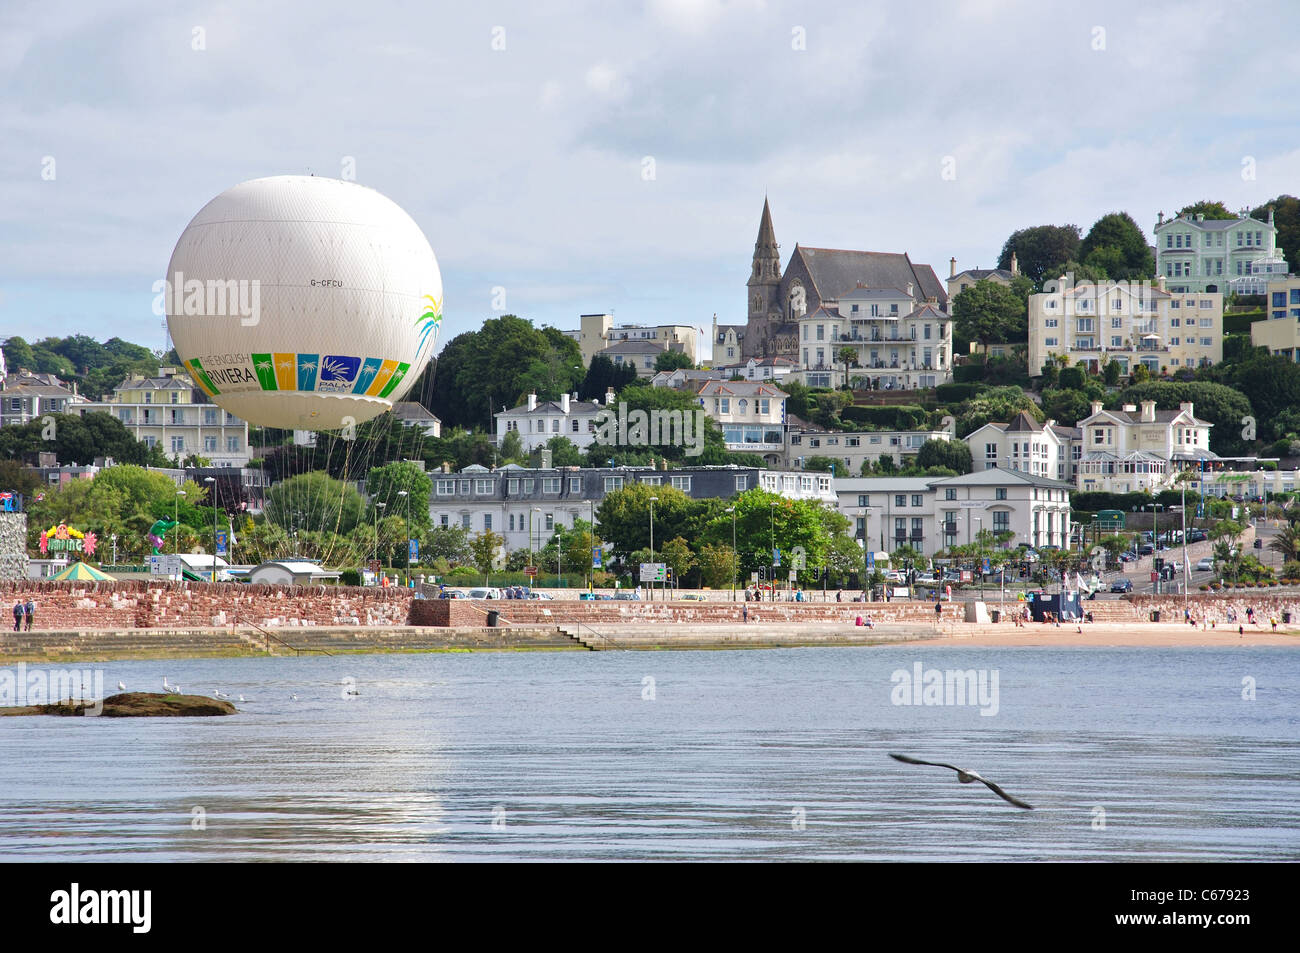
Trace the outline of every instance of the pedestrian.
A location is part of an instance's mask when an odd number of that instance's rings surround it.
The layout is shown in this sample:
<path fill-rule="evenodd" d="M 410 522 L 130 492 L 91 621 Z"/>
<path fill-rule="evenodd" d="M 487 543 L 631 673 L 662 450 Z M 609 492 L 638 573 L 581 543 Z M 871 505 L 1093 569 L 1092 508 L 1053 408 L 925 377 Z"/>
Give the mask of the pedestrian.
<path fill-rule="evenodd" d="M 748 597 L 746 601 L 742 608 L 742 616 L 743 622 L 747 624 L 748 618 Z"/>
<path fill-rule="evenodd" d="M 936 623 L 941 624 L 942 620 L 942 605 L 940 601 L 936 601 L 935 613 L 936 615 Z"/>
<path fill-rule="evenodd" d="M 836 599 L 837 603 L 842 602 L 842 589 L 837 591 Z"/>
<path fill-rule="evenodd" d="M 1277 622 L 1276 618 L 1271 617 L 1270 620 L 1273 632 L 1276 633 L 1277 629 Z"/>
<path fill-rule="evenodd" d="M 30 596 L 24 607 L 25 619 L 25 631 L 31 631 L 33 623 L 36 604 Z"/>
<path fill-rule="evenodd" d="M 1239 629 L 1239 637 L 1244 637 L 1244 628 L 1240 623 L 1238 627 Z"/>
<path fill-rule="evenodd" d="M 21 599 L 18 599 L 13 606 L 12 612 L 14 619 L 14 626 L 13 631 L 17 632 L 21 630 L 22 623 L 24 616 L 24 606 Z"/>

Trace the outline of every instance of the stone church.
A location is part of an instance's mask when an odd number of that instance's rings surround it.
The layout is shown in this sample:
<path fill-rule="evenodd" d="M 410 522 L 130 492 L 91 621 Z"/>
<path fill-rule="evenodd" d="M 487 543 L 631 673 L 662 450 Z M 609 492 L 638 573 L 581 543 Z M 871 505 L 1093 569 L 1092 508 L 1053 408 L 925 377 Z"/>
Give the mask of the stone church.
<path fill-rule="evenodd" d="M 906 252 L 902 254 L 804 247 L 798 244 L 783 271 L 769 205 L 765 199 L 747 287 L 747 323 L 743 326 L 715 326 L 714 340 L 715 355 L 722 342 L 738 342 L 744 359 L 782 357 L 800 363 L 799 318 L 823 308 L 834 309 L 840 296 L 859 288 L 909 289 L 918 307 L 930 303 L 946 313 L 948 308 L 948 294 L 930 265 L 912 263 Z"/>

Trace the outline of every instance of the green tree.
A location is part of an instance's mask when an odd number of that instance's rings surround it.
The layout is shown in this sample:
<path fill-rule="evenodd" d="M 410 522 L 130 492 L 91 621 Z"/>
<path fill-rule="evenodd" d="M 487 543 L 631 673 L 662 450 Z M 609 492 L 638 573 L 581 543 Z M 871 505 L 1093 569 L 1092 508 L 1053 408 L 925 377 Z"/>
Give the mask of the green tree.
<path fill-rule="evenodd" d="M 615 364 L 607 357 L 599 354 L 594 356 L 579 389 L 579 400 L 605 402 L 608 391 L 613 390 L 616 394 L 638 377 L 635 368 L 630 364 Z"/>
<path fill-rule="evenodd" d="M 715 589 L 731 588 L 734 582 L 739 585 L 737 578 L 738 562 L 729 545 L 718 545 L 706 543 L 701 546 L 698 558 L 698 565 L 703 586 Z"/>
<path fill-rule="evenodd" d="M 1288 194 L 1282 194 L 1251 211 L 1250 216 L 1260 221 L 1268 221 L 1268 212 L 1273 211 L 1276 230 L 1276 245 L 1286 253 L 1290 273 L 1295 274 L 1300 273 L 1300 199 Z"/>
<path fill-rule="evenodd" d="M 470 547 L 475 568 L 485 576 L 485 585 L 492 570 L 499 560 L 499 555 L 502 551 L 504 546 L 504 538 L 489 529 L 486 529 L 474 535 L 470 543 Z"/>
<path fill-rule="evenodd" d="M 353 487 L 320 471 L 312 471 L 282 481 L 273 486 L 267 496 L 266 517 L 289 532 L 309 530 L 327 530 L 334 533 L 350 533 L 361 520 L 366 507 L 361 496 Z"/>
<path fill-rule="evenodd" d="M 698 465 L 723 465 L 729 460 L 721 429 L 713 419 L 698 413 L 699 403 L 690 395 L 667 387 L 628 387 L 619 395 L 621 403 L 626 403 L 628 427 L 625 435 L 619 428 L 622 408 L 610 408 L 609 416 L 597 419 L 595 438 L 586 455 L 588 466 L 606 466 L 611 458 L 617 464 L 638 465 L 661 459 Z M 692 440 L 685 440 L 685 426 L 689 422 Z M 652 426 L 657 419 L 662 426 Z"/>
<path fill-rule="evenodd" d="M 1056 277 L 1057 268 L 1063 263 L 1077 257 L 1080 241 L 1080 229 L 1074 225 L 1055 226 L 1045 225 L 1016 230 L 1005 242 L 998 263 L 998 268 L 1009 269 L 1011 256 L 1015 252 L 1020 271 L 1039 287 L 1045 279 Z"/>
<path fill-rule="evenodd" d="M 408 461 L 397 461 L 370 470 L 366 480 L 366 490 L 371 502 L 372 515 L 375 503 L 383 502 L 387 514 L 400 516 L 407 520 L 417 533 L 421 533 L 430 526 L 429 505 L 432 483 L 428 474 L 419 466 Z"/>
<path fill-rule="evenodd" d="M 1021 410 L 1028 411 L 1034 419 L 1041 422 L 1044 418 L 1042 411 L 1030 396 L 1019 387 L 1008 386 L 991 388 L 958 405 L 956 415 L 958 436 L 964 438 L 989 422 L 1010 422 Z"/>
<path fill-rule="evenodd" d="M 582 451 L 570 440 L 564 436 L 555 436 L 548 439 L 546 446 L 552 453 L 552 466 L 558 467 L 581 466 L 583 461 Z"/>
<path fill-rule="evenodd" d="M 526 463 L 526 454 L 523 447 L 522 439 L 518 431 L 511 430 L 506 432 L 500 443 L 499 457 L 502 464 L 511 463 Z"/>
<path fill-rule="evenodd" d="M 679 536 L 664 542 L 659 552 L 659 559 L 670 567 L 679 586 L 696 564 L 696 559 L 688 542 L 683 538 Z"/>
<path fill-rule="evenodd" d="M 1210 433 L 1210 449 L 1222 455 L 1234 455 L 1246 449 L 1241 435 L 1244 418 L 1252 415 L 1251 403 L 1246 394 L 1226 385 L 1200 381 L 1185 382 L 1167 381 L 1151 381 L 1144 383 L 1135 383 L 1123 391 L 1121 397 L 1122 403 L 1140 404 L 1147 400 L 1154 400 L 1158 410 L 1177 410 L 1182 402 L 1192 402 L 1195 416 L 1213 424 Z"/>
<path fill-rule="evenodd" d="M 695 367 L 688 354 L 679 351 L 667 350 L 660 353 L 656 358 L 654 365 L 655 371 L 671 371 L 679 369 L 691 369 Z"/>
<path fill-rule="evenodd" d="M 1042 392 L 1042 411 L 1047 418 L 1055 420 L 1062 425 L 1072 427 L 1091 414 L 1091 397 L 1083 391 L 1070 389 L 1049 389 Z"/>
<path fill-rule="evenodd" d="M 952 301 L 952 309 L 955 334 L 968 340 L 978 341 L 986 351 L 990 343 L 1017 340 L 1027 333 L 1025 323 L 1026 303 L 1011 289 L 997 282 L 984 279 L 960 292 Z"/>
<path fill-rule="evenodd" d="M 486 320 L 479 330 L 461 334 L 449 341 L 439 356 L 433 382 L 433 406 L 445 426 L 492 427 L 492 413 L 513 407 L 534 387 L 541 399 L 558 399 L 560 394 L 576 389 L 582 377 L 576 343 L 557 332 L 551 335 L 513 314 Z"/>
<path fill-rule="evenodd" d="M 1094 225 L 1079 245 L 1079 256 L 1085 264 L 1099 265 L 1105 268 L 1109 278 L 1117 280 L 1136 280 L 1154 277 L 1155 261 L 1142 231 L 1127 212 L 1115 212 L 1102 216 Z"/>
<path fill-rule="evenodd" d="M 1194 219 L 1197 214 L 1201 214 L 1208 220 L 1231 220 L 1237 218 L 1223 203 L 1218 201 L 1202 200 L 1186 206 L 1178 211 L 1177 217 L 1189 217 Z"/>
<path fill-rule="evenodd" d="M 428 560 L 445 559 L 450 566 L 466 564 L 473 561 L 474 555 L 470 543 L 470 531 L 462 526 L 449 525 L 433 527 L 424 534 L 421 546 L 421 552 Z"/>
<path fill-rule="evenodd" d="M 969 446 L 963 441 L 940 439 L 929 439 L 919 448 L 915 463 L 918 469 L 927 470 L 931 468 L 947 468 L 958 474 L 969 474 L 972 469 L 972 460 Z"/>
<path fill-rule="evenodd" d="M 856 365 L 857 361 L 857 353 L 853 347 L 844 346 L 838 349 L 837 355 L 839 362 L 843 364 L 845 368 L 845 373 L 844 384 L 845 388 L 849 388 L 849 369 L 850 365 Z"/>
<path fill-rule="evenodd" d="M 1121 375 L 1121 367 L 1118 361 L 1110 360 L 1105 363 L 1103 374 L 1103 379 L 1105 384 L 1112 387 L 1118 385 Z"/>

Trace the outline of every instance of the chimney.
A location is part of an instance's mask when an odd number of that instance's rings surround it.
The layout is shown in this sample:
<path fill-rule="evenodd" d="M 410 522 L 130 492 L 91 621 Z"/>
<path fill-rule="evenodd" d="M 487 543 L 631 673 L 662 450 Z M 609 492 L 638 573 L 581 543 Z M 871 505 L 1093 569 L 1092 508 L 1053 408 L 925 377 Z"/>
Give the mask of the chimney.
<path fill-rule="evenodd" d="M 612 406 L 615 398 L 615 393 L 612 388 L 608 388 L 605 397 L 605 402 L 607 406 Z"/>
<path fill-rule="evenodd" d="M 1179 407 L 1180 411 L 1185 412 L 1190 416 L 1194 416 L 1193 407 L 1193 402 L 1180 402 Z"/>
<path fill-rule="evenodd" d="M 914 297 L 914 286 L 912 282 L 908 282 L 906 288 L 906 292 L 909 297 Z"/>
<path fill-rule="evenodd" d="M 1160 274 L 1157 278 L 1157 289 L 1162 292 L 1166 291 L 1166 277 Z"/>
<path fill-rule="evenodd" d="M 1164 221 L 1164 215 L 1163 211 L 1158 212 L 1158 217 L 1157 226 L 1163 225 Z"/>
<path fill-rule="evenodd" d="M 535 392 L 529 394 L 528 399 L 528 410 L 531 411 L 535 410 L 537 406 L 537 396 Z"/>
<path fill-rule="evenodd" d="M 1124 404 L 1122 407 L 1122 411 L 1129 414 L 1137 413 L 1137 406 L 1134 404 Z"/>
<path fill-rule="evenodd" d="M 570 403 L 570 396 L 568 393 L 564 393 L 561 397 L 561 409 L 563 413 L 567 415 L 569 413 Z"/>
<path fill-rule="evenodd" d="M 1274 211 L 1271 206 L 1268 211 L 1268 217 L 1267 221 L 1270 226 L 1275 225 L 1274 218 Z"/>
<path fill-rule="evenodd" d="M 1017 254 L 1013 251 L 1010 262 L 1010 269 L 1013 276 L 1018 276 L 1020 272 L 1019 273 L 1018 259 Z"/>
<path fill-rule="evenodd" d="M 1141 421 L 1144 423 L 1150 423 L 1155 422 L 1156 402 L 1151 400 L 1141 402 Z"/>
<path fill-rule="evenodd" d="M 441 469 L 442 473 L 446 474 L 450 474 L 450 466 L 449 462 L 445 461 L 441 465 Z"/>
<path fill-rule="evenodd" d="M 950 260 L 950 278 L 955 277 L 957 273 L 956 264 L 956 260 L 953 256 Z"/>
<path fill-rule="evenodd" d="M 1102 401 L 1091 401 L 1091 411 L 1090 416 L 1094 416 L 1101 413 L 1103 405 Z"/>
<path fill-rule="evenodd" d="M 1205 217 L 1203 213 L 1196 213 L 1195 219 L 1198 223 L 1203 222 Z"/>

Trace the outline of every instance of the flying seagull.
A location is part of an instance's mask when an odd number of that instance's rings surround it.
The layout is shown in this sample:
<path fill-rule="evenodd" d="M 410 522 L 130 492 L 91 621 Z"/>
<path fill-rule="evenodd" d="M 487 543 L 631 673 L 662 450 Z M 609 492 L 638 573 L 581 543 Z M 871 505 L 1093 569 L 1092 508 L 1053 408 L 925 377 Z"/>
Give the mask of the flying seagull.
<path fill-rule="evenodd" d="M 1001 798 L 1013 805 L 1026 810 L 1035 809 L 1029 804 L 1009 795 L 996 784 L 984 778 L 976 772 L 962 769 L 947 763 L 933 762 L 926 761 L 891 752 L 890 756 L 898 761 L 909 764 L 941 767 L 956 771 L 959 782 L 965 784 L 980 781 Z"/>

